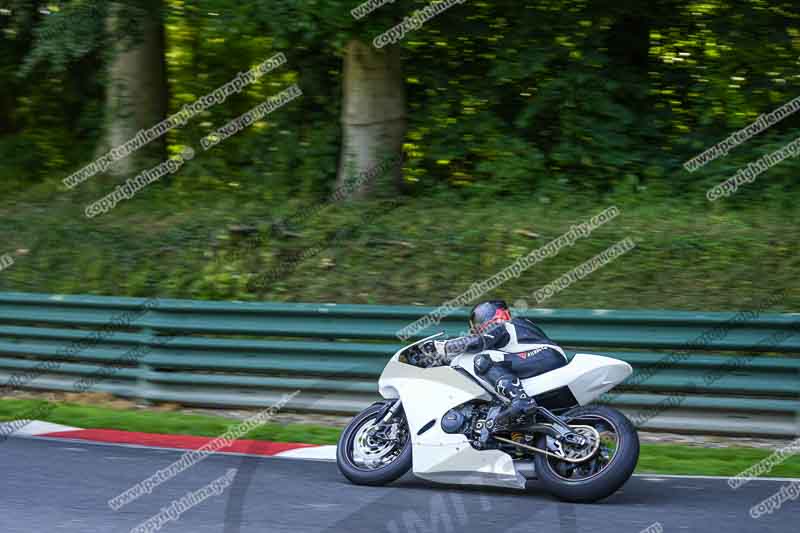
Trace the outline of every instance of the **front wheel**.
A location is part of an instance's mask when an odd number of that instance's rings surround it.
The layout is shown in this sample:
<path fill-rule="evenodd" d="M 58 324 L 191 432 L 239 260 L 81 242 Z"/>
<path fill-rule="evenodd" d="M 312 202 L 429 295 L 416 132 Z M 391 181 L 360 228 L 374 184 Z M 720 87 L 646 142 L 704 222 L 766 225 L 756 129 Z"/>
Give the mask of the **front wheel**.
<path fill-rule="evenodd" d="M 379 427 L 377 418 L 385 403 L 379 402 L 364 410 L 351 421 L 341 435 L 337 445 L 337 465 L 342 474 L 355 484 L 376 486 L 388 484 L 404 475 L 412 467 L 412 447 L 407 423 L 402 409 L 389 421 Z"/>
<path fill-rule="evenodd" d="M 580 425 L 593 427 L 600 440 L 597 451 L 585 461 L 580 463 L 572 463 L 542 454 L 537 454 L 534 459 L 537 476 L 546 490 L 562 500 L 581 503 L 597 501 L 614 493 L 630 478 L 637 464 L 639 455 L 639 439 L 635 427 L 621 412 L 606 406 L 587 406 L 573 409 L 561 416 L 570 426 Z M 553 451 L 553 438 L 542 435 L 537 440 L 537 447 Z M 562 447 L 560 451 L 569 452 Z"/>

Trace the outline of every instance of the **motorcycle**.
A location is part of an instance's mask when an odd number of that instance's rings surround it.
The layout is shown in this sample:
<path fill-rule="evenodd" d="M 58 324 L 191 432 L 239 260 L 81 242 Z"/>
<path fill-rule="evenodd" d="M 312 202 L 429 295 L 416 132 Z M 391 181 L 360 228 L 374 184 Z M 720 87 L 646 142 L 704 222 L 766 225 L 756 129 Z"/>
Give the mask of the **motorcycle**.
<path fill-rule="evenodd" d="M 579 353 L 565 366 L 521 381 L 526 393 L 536 401 L 538 407 L 513 421 L 505 432 L 499 430 L 483 443 L 479 438 L 490 410 L 510 403 L 476 372 L 473 361 L 476 355 L 460 354 L 444 367 L 422 364 L 420 345 L 445 333 L 441 332 L 404 347 L 392 356 L 379 378 L 379 393 L 383 398 L 357 415 L 343 431 L 337 445 L 337 465 L 342 474 L 354 484 L 376 486 L 391 483 L 411 470 L 418 477 L 439 483 L 481 485 L 524 489 L 528 479 L 538 479 L 545 490 L 562 500 L 573 502 L 593 502 L 613 494 L 631 477 L 639 458 L 639 439 L 635 427 L 624 414 L 609 406 L 589 404 L 628 377 L 633 369 L 626 362 L 603 356 Z"/>

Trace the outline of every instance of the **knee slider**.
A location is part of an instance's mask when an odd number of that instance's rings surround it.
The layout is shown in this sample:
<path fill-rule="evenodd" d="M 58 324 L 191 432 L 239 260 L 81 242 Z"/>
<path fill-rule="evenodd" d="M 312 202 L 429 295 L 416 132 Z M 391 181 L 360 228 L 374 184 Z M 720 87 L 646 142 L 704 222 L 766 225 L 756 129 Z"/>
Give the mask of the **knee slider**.
<path fill-rule="evenodd" d="M 493 363 L 490 357 L 484 354 L 479 354 L 474 360 L 474 367 L 476 372 L 480 375 L 484 374 L 492 367 Z"/>

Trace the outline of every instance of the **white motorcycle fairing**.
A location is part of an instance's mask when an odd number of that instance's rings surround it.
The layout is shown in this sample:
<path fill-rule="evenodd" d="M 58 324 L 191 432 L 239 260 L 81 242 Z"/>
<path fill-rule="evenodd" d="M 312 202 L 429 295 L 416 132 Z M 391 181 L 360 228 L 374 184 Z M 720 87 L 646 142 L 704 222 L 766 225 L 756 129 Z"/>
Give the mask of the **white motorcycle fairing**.
<path fill-rule="evenodd" d="M 476 356 L 463 354 L 453 359 L 450 366 L 423 368 L 401 362 L 401 354 L 410 347 L 440 335 L 438 334 L 401 349 L 390 359 L 379 380 L 379 393 L 386 399 L 400 399 L 407 419 L 412 446 L 413 473 L 421 478 L 443 483 L 487 485 L 524 489 L 526 481 L 509 454 L 499 450 L 478 450 L 472 447 L 466 435 L 443 432 L 440 419 L 450 410 L 472 400 L 492 401 L 491 387 L 475 373 L 473 361 Z M 611 358 L 587 354 L 577 354 L 570 363 L 563 367 L 522 381 L 525 391 L 533 397 L 567 387 L 578 405 L 585 405 L 612 388 L 632 373 L 632 368 L 625 362 Z"/>

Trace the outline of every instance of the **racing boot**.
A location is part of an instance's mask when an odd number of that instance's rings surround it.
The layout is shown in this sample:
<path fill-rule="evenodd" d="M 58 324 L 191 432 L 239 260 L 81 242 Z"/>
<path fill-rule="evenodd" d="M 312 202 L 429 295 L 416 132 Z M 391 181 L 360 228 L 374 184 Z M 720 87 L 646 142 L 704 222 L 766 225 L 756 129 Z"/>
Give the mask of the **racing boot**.
<path fill-rule="evenodd" d="M 480 434 L 479 441 L 481 447 L 485 446 L 491 435 L 508 430 L 514 421 L 521 416 L 536 410 L 537 406 L 536 402 L 526 394 L 518 377 L 508 375 L 500 378 L 496 384 L 496 390 L 505 397 L 511 399 L 511 404 L 504 406 L 493 406 L 487 414 L 487 418 Z"/>

